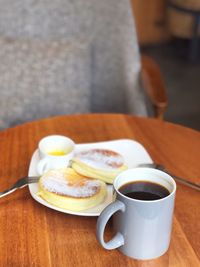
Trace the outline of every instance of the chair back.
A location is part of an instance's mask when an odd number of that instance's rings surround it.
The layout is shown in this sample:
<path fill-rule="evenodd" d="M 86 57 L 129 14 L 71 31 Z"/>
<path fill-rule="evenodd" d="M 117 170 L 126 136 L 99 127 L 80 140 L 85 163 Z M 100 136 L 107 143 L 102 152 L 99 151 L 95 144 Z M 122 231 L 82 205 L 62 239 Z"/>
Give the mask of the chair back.
<path fill-rule="evenodd" d="M 131 7 L 129 0 L 78 0 L 74 1 L 68 0 L 39 0 L 35 1 L 29 0 L 0 0 L 1 7 L 0 12 L 0 128 L 8 127 L 22 122 L 44 117 L 61 114 L 96 112 L 129 112 L 142 115 L 146 115 L 146 108 L 144 104 L 144 97 L 139 84 L 140 64 L 139 50 Z"/>

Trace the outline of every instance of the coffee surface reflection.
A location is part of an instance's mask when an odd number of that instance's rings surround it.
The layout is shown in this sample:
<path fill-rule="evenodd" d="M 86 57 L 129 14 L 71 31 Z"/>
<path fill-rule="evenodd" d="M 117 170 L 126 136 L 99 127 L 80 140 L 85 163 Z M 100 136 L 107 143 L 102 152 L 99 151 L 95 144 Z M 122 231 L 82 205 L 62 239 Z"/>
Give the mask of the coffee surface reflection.
<path fill-rule="evenodd" d="M 169 195 L 170 193 L 165 187 L 157 183 L 150 182 L 148 181 L 135 181 L 137 182 L 132 182 L 124 184 L 124 185 L 119 188 L 119 192 L 128 197 L 133 199 L 149 201 L 161 199 Z"/>

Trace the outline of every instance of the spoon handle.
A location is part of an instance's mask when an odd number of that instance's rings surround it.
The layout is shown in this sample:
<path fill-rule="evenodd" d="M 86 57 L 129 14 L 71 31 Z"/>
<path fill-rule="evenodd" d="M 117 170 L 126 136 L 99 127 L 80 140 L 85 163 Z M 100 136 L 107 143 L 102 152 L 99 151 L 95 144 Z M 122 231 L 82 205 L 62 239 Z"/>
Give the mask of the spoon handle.
<path fill-rule="evenodd" d="M 172 174 L 170 175 L 177 181 L 185 185 L 200 191 L 200 185 L 189 181 L 179 177 L 175 176 Z"/>

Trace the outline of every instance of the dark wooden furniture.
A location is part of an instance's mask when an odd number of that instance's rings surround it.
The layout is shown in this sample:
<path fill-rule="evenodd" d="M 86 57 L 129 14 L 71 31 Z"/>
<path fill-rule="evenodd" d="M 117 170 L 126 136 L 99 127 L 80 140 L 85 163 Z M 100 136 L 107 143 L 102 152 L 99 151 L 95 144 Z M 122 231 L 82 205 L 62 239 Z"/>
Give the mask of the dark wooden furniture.
<path fill-rule="evenodd" d="M 169 0 L 168 2 L 169 10 L 172 10 L 174 13 L 174 17 L 170 19 L 177 20 L 179 20 L 179 24 L 177 26 L 175 21 L 174 24 L 171 28 L 172 29 L 172 33 L 176 36 L 185 37 L 189 35 L 190 43 L 189 48 L 188 59 L 192 62 L 196 62 L 198 58 L 199 51 L 199 40 L 200 18 L 200 5 L 198 0 L 194 1 L 187 0 L 183 1 L 177 0 Z M 172 27 L 175 28 L 175 34 L 173 31 Z M 179 17 L 176 16 L 178 15 Z"/>
<path fill-rule="evenodd" d="M 142 68 L 141 77 L 142 75 L 142 80 L 145 91 L 151 102 L 154 110 L 154 116 L 159 119 L 163 119 L 165 110 L 166 110 L 168 103 L 167 93 L 166 90 L 164 80 L 159 67 L 157 63 L 151 58 L 147 56 L 143 55 L 142 54 L 141 60 Z"/>

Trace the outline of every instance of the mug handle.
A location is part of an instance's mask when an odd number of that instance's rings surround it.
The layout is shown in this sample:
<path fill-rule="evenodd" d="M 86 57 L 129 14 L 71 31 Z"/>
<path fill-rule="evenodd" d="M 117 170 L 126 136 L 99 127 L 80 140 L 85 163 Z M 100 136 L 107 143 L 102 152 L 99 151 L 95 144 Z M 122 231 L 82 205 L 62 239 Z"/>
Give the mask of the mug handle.
<path fill-rule="evenodd" d="M 104 234 L 105 228 L 107 223 L 110 218 L 115 212 L 120 211 L 124 212 L 125 210 L 125 205 L 121 201 L 117 200 L 116 201 L 107 206 L 102 212 L 99 217 L 97 221 L 97 227 L 96 232 L 97 238 L 101 245 L 106 249 L 110 250 L 115 249 L 123 245 L 124 245 L 124 239 L 123 235 L 119 232 L 109 241 L 107 242 L 104 241 Z"/>
<path fill-rule="evenodd" d="M 37 172 L 40 174 L 38 175 L 43 175 L 44 173 L 45 172 L 49 170 L 49 159 L 47 158 L 42 158 L 44 159 L 40 160 L 37 166 Z"/>

